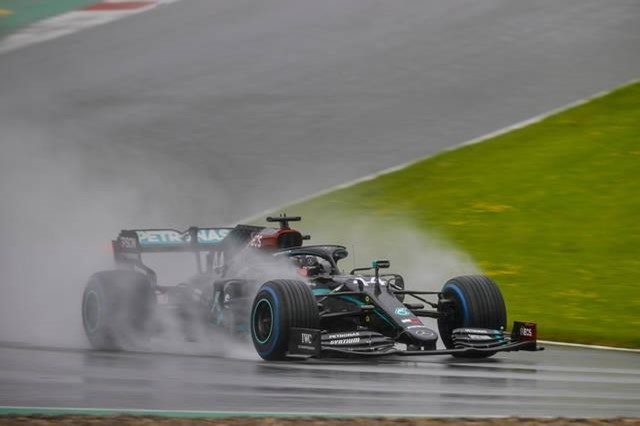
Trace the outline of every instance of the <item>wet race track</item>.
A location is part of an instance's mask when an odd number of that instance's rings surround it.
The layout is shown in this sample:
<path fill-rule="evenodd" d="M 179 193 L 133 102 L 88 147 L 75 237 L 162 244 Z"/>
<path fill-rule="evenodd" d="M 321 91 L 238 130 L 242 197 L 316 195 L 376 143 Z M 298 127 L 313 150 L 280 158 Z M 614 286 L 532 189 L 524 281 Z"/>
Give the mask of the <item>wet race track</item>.
<path fill-rule="evenodd" d="M 6 145 L 41 139 L 71 169 L 83 172 L 73 183 L 50 174 L 36 186 L 44 193 L 57 193 L 66 207 L 46 212 L 48 221 L 61 223 L 81 205 L 124 215 L 114 226 L 187 225 L 232 222 L 306 195 L 433 153 L 629 81 L 640 76 L 640 3 L 636 0 L 468 0 L 383 2 L 370 0 L 303 1 L 297 0 L 249 1 L 184 0 L 152 11 L 0 56 L 0 128 Z M 249 346 L 223 356 L 195 356 L 166 353 L 100 353 L 82 349 L 52 349 L 5 344 L 0 347 L 0 405 L 68 407 L 379 414 L 597 416 L 640 416 L 640 357 L 635 353 L 553 347 L 541 353 L 503 354 L 482 362 L 464 362 L 444 357 L 339 362 L 267 363 L 258 360 Z M 0 230 L 7 233 L 25 217 L 20 203 L 31 190 L 23 178 L 51 166 L 46 160 L 8 178 L 0 172 L 3 207 Z M 133 186 L 131 181 L 143 185 L 142 206 L 118 205 L 117 209 L 106 208 L 92 198 Z M 0 304 L 1 341 L 15 341 L 15 300 L 4 297 Z M 72 301 L 68 317 L 79 323 L 79 289 L 64 296 Z M 11 270 L 14 257 L 7 255 L 0 262 L 4 271 Z M 12 170 L 16 162 L 5 155 L 2 170 Z M 116 228 L 100 233 L 101 240 L 113 236 Z M 39 159 L 37 145 L 28 157 Z"/>
<path fill-rule="evenodd" d="M 88 351 L 34 349 L 3 347 L 0 351 L 0 397 L 3 405 L 90 408 L 143 408 L 148 409 L 262 412 L 457 415 L 586 416 L 640 416 L 640 355 L 632 353 L 553 347 L 538 353 L 503 354 L 486 361 L 461 361 L 446 356 L 368 361 L 315 361 L 284 363 L 268 363 L 251 358 L 249 346 L 239 357 L 196 356 L 150 353 L 103 353 Z"/>
<path fill-rule="evenodd" d="M 640 76 L 640 30 L 637 24 L 640 8 L 638 0 L 482 0 L 413 1 L 333 0 L 322 2 L 308 0 L 234 1 L 188 0 L 3 55 L 0 60 L 0 124 L 5 139 L 42 140 L 44 145 L 56 147 L 60 163 L 73 170 L 81 166 L 83 188 L 120 192 L 131 189 L 128 181 L 143 185 L 136 199 L 144 199 L 135 216 L 138 226 L 148 227 L 152 218 L 161 226 L 232 222 L 342 183 L 428 155 L 621 84 Z M 72 206 L 79 202 L 77 197 L 65 201 Z"/>

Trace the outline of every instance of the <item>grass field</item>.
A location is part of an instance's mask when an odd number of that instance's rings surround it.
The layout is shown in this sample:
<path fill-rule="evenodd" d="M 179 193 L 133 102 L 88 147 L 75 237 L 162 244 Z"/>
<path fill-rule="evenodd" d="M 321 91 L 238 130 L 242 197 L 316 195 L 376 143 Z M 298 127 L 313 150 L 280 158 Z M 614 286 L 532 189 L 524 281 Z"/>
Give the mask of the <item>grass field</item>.
<path fill-rule="evenodd" d="M 438 236 L 472 257 L 479 269 L 499 282 L 507 303 L 509 319 L 537 320 L 542 338 L 564 341 L 640 348 L 640 84 L 634 84 L 540 122 L 482 143 L 443 153 L 396 172 L 287 208 L 287 212 L 305 215 L 305 226 L 313 228 L 336 212 L 348 228 L 373 219 L 390 227 L 395 222 L 409 223 L 419 232 Z"/>
<path fill-rule="evenodd" d="M 99 0 L 57 0 L 53 1 L 39 0 L 0 0 L 0 38 L 4 37 L 21 28 L 40 20 L 99 2 Z"/>

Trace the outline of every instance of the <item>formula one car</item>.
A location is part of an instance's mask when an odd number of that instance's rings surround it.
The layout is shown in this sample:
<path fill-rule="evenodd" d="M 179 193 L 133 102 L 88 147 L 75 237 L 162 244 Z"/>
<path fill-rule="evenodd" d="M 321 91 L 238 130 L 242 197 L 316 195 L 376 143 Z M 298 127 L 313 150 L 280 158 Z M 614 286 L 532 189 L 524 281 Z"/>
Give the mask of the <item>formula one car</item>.
<path fill-rule="evenodd" d="M 266 360 L 300 359 L 325 356 L 442 355 L 483 358 L 505 351 L 541 351 L 536 342 L 536 323 L 514 322 L 511 333 L 506 331 L 506 308 L 498 286 L 486 275 L 460 276 L 447 281 L 440 292 L 406 290 L 402 275 L 381 272 L 390 266 L 387 260 L 375 260 L 370 267 L 353 269 L 348 274 L 340 270 L 338 262 L 347 257 L 348 251 L 341 245 L 302 245 L 309 237 L 290 227 L 289 222 L 299 221 L 300 217 L 267 217 L 267 222 L 279 222 L 278 228 L 244 225 L 228 228 L 190 228 L 184 232 L 168 229 L 123 230 L 112 244 L 117 269 L 95 273 L 90 279 L 83 294 L 82 307 L 83 325 L 89 341 L 94 348 L 105 350 L 127 349 L 147 340 L 159 329 L 159 319 L 163 313 L 179 318 L 188 339 L 192 324 L 204 324 L 237 336 L 249 335 L 259 355 Z M 196 274 L 184 282 L 173 286 L 160 286 L 154 271 L 142 262 L 142 253 L 191 252 L 195 255 Z M 445 349 L 437 349 L 438 334 L 423 324 L 421 317 L 437 318 L 439 334 Z"/>

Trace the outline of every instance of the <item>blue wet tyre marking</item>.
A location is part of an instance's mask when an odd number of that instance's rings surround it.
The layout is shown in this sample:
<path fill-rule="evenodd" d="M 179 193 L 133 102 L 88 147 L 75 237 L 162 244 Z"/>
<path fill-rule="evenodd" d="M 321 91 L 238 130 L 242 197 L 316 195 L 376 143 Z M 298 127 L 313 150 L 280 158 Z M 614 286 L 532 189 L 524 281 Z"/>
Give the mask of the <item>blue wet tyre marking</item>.
<path fill-rule="evenodd" d="M 271 340 L 271 344 L 268 346 L 267 350 L 262 351 L 258 350 L 258 354 L 263 357 L 268 357 L 274 351 L 276 347 L 276 343 L 280 337 L 280 331 L 279 304 L 279 299 L 277 294 L 274 289 L 269 286 L 265 286 L 260 290 L 269 293 L 272 297 L 275 307 L 273 310 L 272 331 L 273 336 Z M 253 314 L 255 315 L 255 309 Z M 253 324 L 253 317 L 252 322 Z M 255 331 L 254 336 L 255 338 Z"/>
<path fill-rule="evenodd" d="M 457 285 L 452 283 L 447 283 L 443 290 L 450 289 L 454 291 L 457 294 L 462 306 L 463 312 L 463 316 L 464 320 L 463 322 L 463 326 L 468 327 L 469 321 L 469 312 L 466 299 L 465 299 L 464 295 L 461 290 Z"/>

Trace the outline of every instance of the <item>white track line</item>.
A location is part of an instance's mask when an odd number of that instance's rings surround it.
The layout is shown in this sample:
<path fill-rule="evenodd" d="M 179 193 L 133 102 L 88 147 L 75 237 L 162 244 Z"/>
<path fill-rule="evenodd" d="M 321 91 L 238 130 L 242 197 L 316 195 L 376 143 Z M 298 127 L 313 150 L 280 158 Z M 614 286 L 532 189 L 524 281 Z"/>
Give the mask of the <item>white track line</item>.
<path fill-rule="evenodd" d="M 593 345 L 583 344 L 564 342 L 559 342 L 543 340 L 538 340 L 538 343 L 547 344 L 557 346 L 561 346 L 581 348 L 590 349 L 604 350 L 625 352 L 636 353 L 640 353 L 640 349 L 624 348 L 608 346 L 598 345 Z"/>

